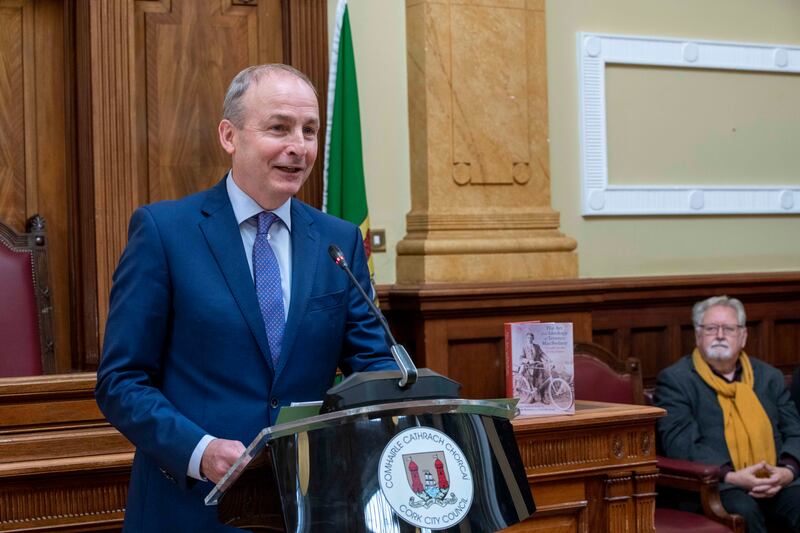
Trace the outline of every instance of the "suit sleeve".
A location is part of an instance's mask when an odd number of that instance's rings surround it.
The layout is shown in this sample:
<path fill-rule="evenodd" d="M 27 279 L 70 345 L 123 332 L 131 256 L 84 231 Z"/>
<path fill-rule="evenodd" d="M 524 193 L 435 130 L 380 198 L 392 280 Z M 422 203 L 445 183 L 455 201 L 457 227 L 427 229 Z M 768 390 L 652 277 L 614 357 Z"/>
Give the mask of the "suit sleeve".
<path fill-rule="evenodd" d="M 800 462 L 800 415 L 788 389 L 786 388 L 783 376 L 780 371 L 775 371 L 774 376 L 770 382 L 771 391 L 776 399 L 776 404 L 778 411 L 778 418 L 777 427 L 780 434 L 782 446 L 780 452 L 791 455 L 796 461 Z"/>
<path fill-rule="evenodd" d="M 390 353 L 386 338 L 380 323 L 371 313 L 368 305 L 359 293 L 356 287 L 350 283 L 347 296 L 347 314 L 342 351 L 338 366 L 347 374 L 354 372 L 384 370 L 396 370 L 397 366 Z M 356 227 L 347 254 L 351 269 L 359 283 L 368 295 L 372 296 L 372 286 L 360 231 Z"/>
<path fill-rule="evenodd" d="M 798 413 L 800 413 L 800 366 L 795 368 L 792 374 L 792 379 L 790 387 L 790 395 L 797 409 Z"/>
<path fill-rule="evenodd" d="M 666 415 L 657 422 L 657 431 L 664 454 L 669 457 L 693 461 L 713 465 L 720 466 L 730 461 L 729 455 L 723 450 L 719 450 L 704 443 L 698 425 L 696 412 L 697 406 L 692 405 L 693 393 L 686 385 L 689 381 L 688 376 L 684 376 L 676 369 L 666 369 L 658 374 L 655 392 L 654 403 L 667 411 Z"/>
<path fill-rule="evenodd" d="M 171 313 L 171 287 L 168 263 L 156 223 L 147 208 L 140 208 L 132 216 L 129 231 L 129 241 L 114 275 L 102 357 L 98 371 L 95 394 L 99 407 L 110 422 L 140 450 L 147 455 L 183 487 L 187 482 L 187 468 L 192 451 L 206 432 L 179 412 L 160 390 L 162 367 L 166 353 Z"/>

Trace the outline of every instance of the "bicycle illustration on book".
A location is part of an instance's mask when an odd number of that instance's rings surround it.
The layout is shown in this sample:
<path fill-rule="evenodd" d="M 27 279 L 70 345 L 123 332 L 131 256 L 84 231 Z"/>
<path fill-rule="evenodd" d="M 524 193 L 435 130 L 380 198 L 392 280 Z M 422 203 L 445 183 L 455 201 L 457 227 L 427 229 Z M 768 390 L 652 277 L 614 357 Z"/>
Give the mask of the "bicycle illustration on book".
<path fill-rule="evenodd" d="M 513 388 L 514 396 L 520 398 L 520 404 L 533 404 L 538 403 L 550 405 L 561 411 L 567 411 L 572 408 L 574 400 L 572 388 L 569 382 L 558 375 L 555 365 L 540 346 L 534 342 L 535 338 L 533 333 L 527 333 L 527 343 L 523 346 L 519 364 L 513 368 Z"/>

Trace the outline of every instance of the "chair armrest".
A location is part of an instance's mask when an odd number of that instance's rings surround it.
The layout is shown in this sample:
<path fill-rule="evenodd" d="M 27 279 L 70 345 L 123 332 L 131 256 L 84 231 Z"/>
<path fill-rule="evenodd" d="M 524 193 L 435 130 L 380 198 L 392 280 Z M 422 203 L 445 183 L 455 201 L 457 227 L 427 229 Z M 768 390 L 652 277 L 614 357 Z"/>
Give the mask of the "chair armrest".
<path fill-rule="evenodd" d="M 662 456 L 657 456 L 657 465 L 661 474 L 668 477 L 693 479 L 700 482 L 706 483 L 719 480 L 719 467 L 686 460 L 670 458 Z"/>
<path fill-rule="evenodd" d="M 745 533 L 745 522 L 742 516 L 729 514 L 722 505 L 719 494 L 719 467 L 684 460 L 657 456 L 657 464 L 660 474 L 656 485 L 698 493 L 703 510 L 705 516 L 725 525 L 737 533 Z"/>

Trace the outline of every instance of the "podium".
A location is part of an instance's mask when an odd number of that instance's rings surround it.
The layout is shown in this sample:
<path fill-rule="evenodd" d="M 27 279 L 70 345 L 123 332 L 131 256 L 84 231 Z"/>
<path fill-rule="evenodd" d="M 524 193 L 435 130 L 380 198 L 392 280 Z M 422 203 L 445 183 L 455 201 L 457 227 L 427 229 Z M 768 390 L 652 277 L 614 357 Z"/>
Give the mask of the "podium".
<path fill-rule="evenodd" d="M 433 399 L 377 404 L 316 415 L 262 429 L 239 460 L 206 498 L 207 505 L 216 505 L 220 521 L 232 526 L 259 531 L 399 533 L 423 531 L 491 532 L 505 528 L 530 517 L 535 508 L 511 423 L 516 407 L 503 401 L 449 399 Z"/>

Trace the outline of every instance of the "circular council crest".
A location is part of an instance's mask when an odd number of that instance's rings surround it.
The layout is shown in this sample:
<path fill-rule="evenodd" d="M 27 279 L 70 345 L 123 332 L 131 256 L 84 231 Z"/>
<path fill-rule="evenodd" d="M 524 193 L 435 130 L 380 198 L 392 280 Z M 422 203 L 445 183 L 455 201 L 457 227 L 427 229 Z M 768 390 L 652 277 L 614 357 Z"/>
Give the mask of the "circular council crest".
<path fill-rule="evenodd" d="M 378 475 L 382 493 L 394 511 L 405 521 L 418 527 L 439 530 L 454 526 L 464 519 L 471 507 L 474 493 L 473 479 L 471 469 L 463 452 L 450 437 L 438 430 L 424 426 L 406 429 L 395 436 L 385 447 L 380 458 Z"/>

